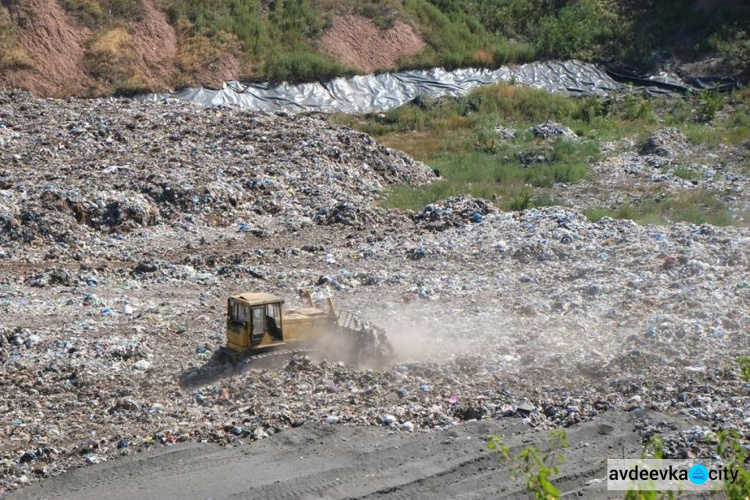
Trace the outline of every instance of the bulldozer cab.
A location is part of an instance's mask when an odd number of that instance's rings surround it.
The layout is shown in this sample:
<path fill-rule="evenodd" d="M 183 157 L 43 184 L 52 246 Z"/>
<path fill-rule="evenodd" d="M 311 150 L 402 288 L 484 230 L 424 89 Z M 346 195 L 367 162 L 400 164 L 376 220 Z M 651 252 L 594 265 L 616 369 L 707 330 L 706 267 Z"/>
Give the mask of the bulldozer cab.
<path fill-rule="evenodd" d="M 251 350 L 280 345 L 285 343 L 282 314 L 283 299 L 268 293 L 243 293 L 229 298 L 227 308 L 227 347 L 241 353 Z"/>

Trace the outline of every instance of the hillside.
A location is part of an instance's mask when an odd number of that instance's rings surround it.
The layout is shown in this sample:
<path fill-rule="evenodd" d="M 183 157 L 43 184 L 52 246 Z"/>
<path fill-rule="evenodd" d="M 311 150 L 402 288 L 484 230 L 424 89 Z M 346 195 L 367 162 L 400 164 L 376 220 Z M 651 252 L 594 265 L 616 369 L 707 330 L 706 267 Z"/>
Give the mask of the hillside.
<path fill-rule="evenodd" d="M 748 76 L 747 62 L 750 43 L 745 27 L 750 25 L 750 6 L 738 0 L 565 0 L 561 1 L 453 0 L 348 0 L 340 2 L 315 0 L 4 0 L 0 6 L 0 88 L 24 88 L 40 96 L 92 95 L 167 89 L 197 84 L 216 85 L 225 80 L 309 80 L 382 70 L 440 66 L 451 68 L 466 66 L 489 67 L 546 58 L 572 58 L 630 65 L 643 69 L 659 67 L 694 76 L 717 75 Z"/>

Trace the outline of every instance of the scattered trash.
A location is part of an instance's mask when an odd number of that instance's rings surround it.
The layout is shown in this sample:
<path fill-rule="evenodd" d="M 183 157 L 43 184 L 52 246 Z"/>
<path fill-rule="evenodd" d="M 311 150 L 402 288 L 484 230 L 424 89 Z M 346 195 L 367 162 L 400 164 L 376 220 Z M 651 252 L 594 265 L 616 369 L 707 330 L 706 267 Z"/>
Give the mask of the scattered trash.
<path fill-rule="evenodd" d="M 555 138 L 562 138 L 568 140 L 579 140 L 578 136 L 569 128 L 550 120 L 529 129 L 534 135 L 534 136 L 542 139 Z"/>
<path fill-rule="evenodd" d="M 140 370 L 146 370 L 150 368 L 151 364 L 151 363 L 145 360 L 140 360 L 135 363 L 135 368 L 139 369 Z"/>
<path fill-rule="evenodd" d="M 432 170 L 402 154 L 379 146 L 368 136 L 307 116 L 290 117 L 245 113 L 229 107 L 204 109 L 185 104 L 140 104 L 125 100 L 41 101 L 16 96 L 2 105 L 18 134 L 0 148 L 0 225 L 0 260 L 9 264 L 0 279 L 0 375 L 8 438 L 0 440 L 0 490 L 38 479 L 37 466 L 57 472 L 146 448 L 194 440 L 237 446 L 311 422 L 351 426 L 383 426 L 383 432 L 435 432 L 468 420 L 522 418 L 525 425 L 545 430 L 599 417 L 605 411 L 674 411 L 750 433 L 750 409 L 746 400 L 725 395 L 747 391 L 736 371 L 737 353 L 750 351 L 746 333 L 750 234 L 747 229 L 701 225 L 639 226 L 631 221 L 603 218 L 595 223 L 568 207 L 544 207 L 503 214 L 490 202 L 462 196 L 433 203 L 416 212 L 387 210 L 380 205 L 385 188 L 397 184 L 421 185 L 437 178 Z M 296 289 L 324 296 L 328 284 L 344 307 L 402 333 L 408 347 L 396 366 L 378 371 L 300 356 L 269 368 L 213 362 L 216 347 L 225 343 L 226 295 L 239 290 L 289 291 L 289 307 L 306 307 Z M 695 445 L 687 437 L 662 434 L 673 457 Z M 713 182 L 727 182 L 723 171 L 707 165 L 716 171 Z M 747 181 L 737 174 L 731 183 L 741 189 Z M 627 155 L 619 166 L 634 164 Z M 109 137 L 100 136 L 99 120 Z"/>

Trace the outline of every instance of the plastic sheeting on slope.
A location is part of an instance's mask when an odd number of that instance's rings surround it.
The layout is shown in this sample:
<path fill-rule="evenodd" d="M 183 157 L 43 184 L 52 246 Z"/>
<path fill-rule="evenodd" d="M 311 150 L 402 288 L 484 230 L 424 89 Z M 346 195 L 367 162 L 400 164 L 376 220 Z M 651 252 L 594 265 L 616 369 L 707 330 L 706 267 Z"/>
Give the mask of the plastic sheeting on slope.
<path fill-rule="evenodd" d="M 272 112 L 330 112 L 359 113 L 378 112 L 400 106 L 417 98 L 465 95 L 478 86 L 501 82 L 508 82 L 549 91 L 580 95 L 604 94 L 622 90 L 623 86 L 608 75 L 606 71 L 595 65 L 572 60 L 563 62 L 549 61 L 495 69 L 461 69 L 449 72 L 442 69 L 418 70 L 341 78 L 323 82 L 296 84 L 285 83 L 275 84 L 244 84 L 234 81 L 225 83 L 223 89 L 187 88 L 171 94 L 149 94 L 136 97 L 141 100 L 158 100 L 166 98 L 180 98 L 208 106 L 232 104 L 251 109 Z M 651 92 L 666 93 L 670 91 L 654 85 L 646 88 Z"/>

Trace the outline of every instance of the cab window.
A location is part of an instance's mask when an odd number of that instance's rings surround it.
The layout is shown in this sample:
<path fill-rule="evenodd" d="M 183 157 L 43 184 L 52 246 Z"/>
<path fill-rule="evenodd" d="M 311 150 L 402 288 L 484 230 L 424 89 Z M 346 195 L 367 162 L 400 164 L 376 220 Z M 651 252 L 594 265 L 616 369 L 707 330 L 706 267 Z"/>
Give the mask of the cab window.
<path fill-rule="evenodd" d="M 281 327 L 281 309 L 280 304 L 276 303 L 277 304 L 268 304 L 266 307 L 266 317 L 273 318 L 274 322 L 277 327 Z"/>
<path fill-rule="evenodd" d="M 230 318 L 233 323 L 239 324 L 245 326 L 247 325 L 248 317 L 248 312 L 247 307 L 233 300 L 230 303 Z"/>
<path fill-rule="evenodd" d="M 265 326 L 264 307 L 256 307 L 252 309 L 252 335 L 258 335 L 265 332 L 266 329 Z"/>

